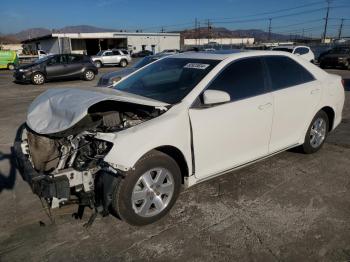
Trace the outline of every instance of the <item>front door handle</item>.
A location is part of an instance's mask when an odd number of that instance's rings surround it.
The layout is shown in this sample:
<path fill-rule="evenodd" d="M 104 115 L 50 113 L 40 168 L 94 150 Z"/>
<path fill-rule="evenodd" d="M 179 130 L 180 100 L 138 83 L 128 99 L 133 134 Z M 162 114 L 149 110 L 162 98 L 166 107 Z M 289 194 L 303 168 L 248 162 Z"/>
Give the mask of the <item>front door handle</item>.
<path fill-rule="evenodd" d="M 259 108 L 258 106 L 259 110 L 264 110 L 272 106 L 272 102 L 271 104 L 270 102 L 259 106 Z"/>
<path fill-rule="evenodd" d="M 311 91 L 312 96 L 313 94 L 317 94 L 320 90 L 321 89 L 315 89 Z"/>

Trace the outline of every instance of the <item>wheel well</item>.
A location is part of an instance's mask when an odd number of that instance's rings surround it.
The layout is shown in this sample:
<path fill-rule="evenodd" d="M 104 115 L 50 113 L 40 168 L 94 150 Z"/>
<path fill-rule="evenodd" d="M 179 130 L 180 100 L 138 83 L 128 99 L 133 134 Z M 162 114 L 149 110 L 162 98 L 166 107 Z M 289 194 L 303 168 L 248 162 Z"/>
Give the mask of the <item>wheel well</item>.
<path fill-rule="evenodd" d="M 171 146 L 162 146 L 154 149 L 157 150 L 168 155 L 176 161 L 179 166 L 181 172 L 182 178 L 182 183 L 184 183 L 184 178 L 188 176 L 189 174 L 188 166 L 184 156 L 180 150 L 175 147 Z"/>
<path fill-rule="evenodd" d="M 335 115 L 334 110 L 330 107 L 326 106 L 321 109 L 323 111 L 327 114 L 329 122 L 328 130 L 331 131 L 333 128 L 334 119 Z"/>

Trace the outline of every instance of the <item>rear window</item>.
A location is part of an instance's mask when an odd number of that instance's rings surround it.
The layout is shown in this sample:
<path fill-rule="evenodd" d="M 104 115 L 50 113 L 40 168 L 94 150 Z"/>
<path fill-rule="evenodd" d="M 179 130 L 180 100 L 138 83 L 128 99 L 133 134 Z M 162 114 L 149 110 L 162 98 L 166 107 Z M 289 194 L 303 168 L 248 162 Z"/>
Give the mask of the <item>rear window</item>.
<path fill-rule="evenodd" d="M 308 71 L 302 66 L 291 58 L 282 56 L 271 56 L 267 57 L 263 57 L 266 63 L 269 70 L 273 90 L 278 90 L 289 87 L 309 82 L 315 80 L 312 74 Z"/>

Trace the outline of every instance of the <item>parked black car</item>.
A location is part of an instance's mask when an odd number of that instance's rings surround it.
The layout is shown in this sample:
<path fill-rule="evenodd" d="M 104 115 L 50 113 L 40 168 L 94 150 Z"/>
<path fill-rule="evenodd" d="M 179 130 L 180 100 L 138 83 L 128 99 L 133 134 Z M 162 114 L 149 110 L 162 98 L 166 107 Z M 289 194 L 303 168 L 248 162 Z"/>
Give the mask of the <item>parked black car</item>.
<path fill-rule="evenodd" d="M 153 52 L 148 50 L 143 50 L 137 53 L 132 54 L 132 57 L 144 57 L 146 56 L 153 55 Z"/>
<path fill-rule="evenodd" d="M 338 46 L 320 55 L 319 60 L 320 66 L 321 68 L 340 67 L 345 68 L 350 70 L 350 46 Z"/>
<path fill-rule="evenodd" d="M 30 82 L 36 85 L 40 85 L 47 81 L 52 80 L 58 80 L 72 78 L 81 78 L 85 80 L 89 81 L 93 80 L 98 73 L 98 69 L 97 68 L 88 56 L 84 55 L 74 54 L 59 54 L 57 55 L 51 55 L 38 60 L 32 64 L 26 65 L 19 67 L 15 70 L 14 77 L 16 81 L 23 82 Z"/>

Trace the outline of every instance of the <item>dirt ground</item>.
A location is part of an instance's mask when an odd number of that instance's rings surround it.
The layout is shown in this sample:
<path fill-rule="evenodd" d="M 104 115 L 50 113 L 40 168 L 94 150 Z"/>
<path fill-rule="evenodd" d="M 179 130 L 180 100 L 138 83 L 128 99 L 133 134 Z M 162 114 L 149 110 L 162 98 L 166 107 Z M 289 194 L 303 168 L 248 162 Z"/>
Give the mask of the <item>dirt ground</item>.
<path fill-rule="evenodd" d="M 98 217 L 92 227 L 88 230 L 83 227 L 89 217 L 90 212 L 86 213 L 82 220 L 75 220 L 72 216 L 76 206 L 69 206 L 53 211 L 54 222 L 50 221 L 38 198 L 32 192 L 15 169 L 10 149 L 12 145 L 17 127 L 24 121 L 27 107 L 36 96 L 48 88 L 63 87 L 82 87 L 96 84 L 97 78 L 92 84 L 80 80 L 48 83 L 40 87 L 12 83 L 12 72 L 0 70 L 0 261 L 142 261 L 146 260 L 159 261 L 350 261 L 350 103 L 348 91 L 342 124 L 329 137 L 323 149 L 314 155 L 305 155 L 289 151 L 278 155 L 244 169 L 220 177 L 198 185 L 182 192 L 176 204 L 168 216 L 156 223 L 145 227 L 133 227 L 110 216 L 104 218 Z M 338 70 L 328 70 L 341 75 L 347 80 L 347 90 L 350 91 L 350 71 Z M 101 73 L 119 68 L 103 68 Z"/>

